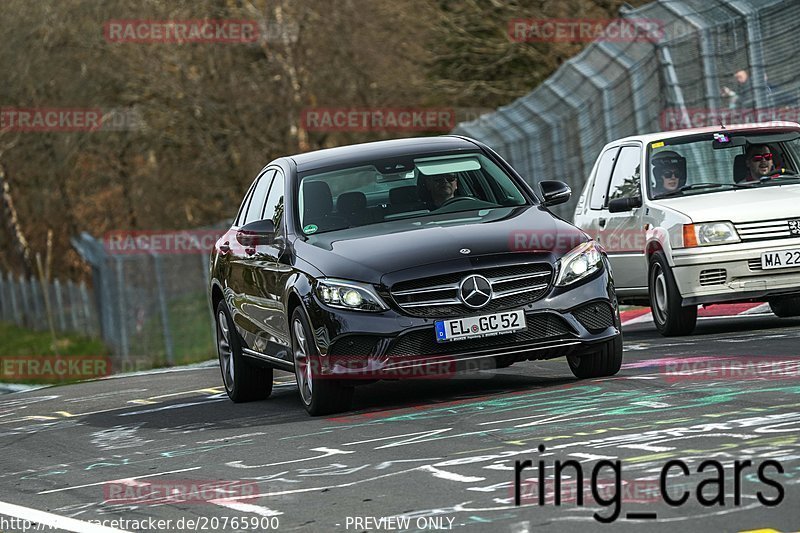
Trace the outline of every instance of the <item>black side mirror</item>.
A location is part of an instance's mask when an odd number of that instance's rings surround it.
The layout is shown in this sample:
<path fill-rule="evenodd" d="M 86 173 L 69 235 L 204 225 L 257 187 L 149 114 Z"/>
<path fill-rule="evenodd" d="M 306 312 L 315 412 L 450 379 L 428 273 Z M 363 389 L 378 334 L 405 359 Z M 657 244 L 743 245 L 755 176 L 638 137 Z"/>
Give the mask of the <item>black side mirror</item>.
<path fill-rule="evenodd" d="M 266 219 L 252 222 L 245 225 L 238 230 L 236 236 L 237 241 L 243 246 L 252 247 L 258 245 L 266 245 L 272 243 L 275 233 L 275 225 L 271 219 Z"/>
<path fill-rule="evenodd" d="M 561 204 L 567 202 L 571 196 L 571 188 L 565 183 L 560 181 L 550 180 L 545 180 L 538 183 L 543 197 L 545 206 L 552 206 Z"/>
<path fill-rule="evenodd" d="M 642 199 L 639 195 L 634 197 L 611 199 L 608 204 L 608 209 L 611 213 L 632 211 L 635 208 L 642 207 Z"/>

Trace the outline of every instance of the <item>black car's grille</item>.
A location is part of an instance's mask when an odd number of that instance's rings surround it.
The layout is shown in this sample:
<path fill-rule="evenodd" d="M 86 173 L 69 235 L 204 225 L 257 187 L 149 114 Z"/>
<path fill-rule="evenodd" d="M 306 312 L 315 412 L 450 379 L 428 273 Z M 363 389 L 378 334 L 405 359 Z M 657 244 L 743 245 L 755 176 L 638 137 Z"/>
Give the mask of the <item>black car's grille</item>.
<path fill-rule="evenodd" d="M 513 348 L 523 344 L 570 336 L 574 333 L 562 318 L 551 313 L 526 314 L 527 330 L 484 338 L 462 340 L 446 343 L 438 343 L 435 339 L 434 327 L 414 331 L 401 335 L 390 348 L 387 355 L 397 357 L 426 356 L 430 355 L 453 354 L 505 347 Z"/>
<path fill-rule="evenodd" d="M 596 302 L 588 304 L 577 309 L 572 312 L 573 316 L 590 332 L 595 333 L 603 330 L 614 325 L 614 316 L 611 307 L 605 303 Z"/>
<path fill-rule="evenodd" d="M 532 264 L 515 265 L 448 274 L 397 283 L 391 287 L 391 297 L 400 308 L 407 314 L 420 317 L 441 318 L 490 313 L 521 306 L 537 300 L 546 294 L 552 280 L 552 267 L 546 263 L 530 263 Z M 476 310 L 465 305 L 459 298 L 458 289 L 461 280 L 472 274 L 479 274 L 487 278 L 492 286 L 493 298 L 487 305 Z"/>

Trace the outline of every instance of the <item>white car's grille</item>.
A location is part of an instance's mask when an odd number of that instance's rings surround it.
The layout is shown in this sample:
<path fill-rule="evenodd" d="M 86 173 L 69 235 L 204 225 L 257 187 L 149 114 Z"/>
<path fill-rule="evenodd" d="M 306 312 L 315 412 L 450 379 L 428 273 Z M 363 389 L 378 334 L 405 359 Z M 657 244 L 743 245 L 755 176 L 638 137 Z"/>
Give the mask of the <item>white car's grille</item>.
<path fill-rule="evenodd" d="M 756 258 L 754 259 L 750 259 L 748 260 L 748 264 L 749 268 L 751 271 L 762 270 L 762 265 L 761 260 L 760 258 Z"/>
<path fill-rule="evenodd" d="M 739 223 L 734 225 L 742 241 L 751 241 L 800 237 L 800 219 L 783 219 L 781 220 L 774 220 L 743 223 Z"/>
<path fill-rule="evenodd" d="M 717 285 L 724 284 L 727 279 L 727 274 L 726 269 L 710 269 L 701 271 L 699 278 L 700 286 Z"/>

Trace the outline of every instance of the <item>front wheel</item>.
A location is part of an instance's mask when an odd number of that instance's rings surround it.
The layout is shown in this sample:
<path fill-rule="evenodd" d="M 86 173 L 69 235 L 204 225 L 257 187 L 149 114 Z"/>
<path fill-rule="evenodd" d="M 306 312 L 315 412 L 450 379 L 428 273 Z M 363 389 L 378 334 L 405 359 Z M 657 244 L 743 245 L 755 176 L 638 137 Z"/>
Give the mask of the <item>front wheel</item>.
<path fill-rule="evenodd" d="M 612 376 L 618 373 L 621 367 L 623 352 L 623 348 L 622 335 L 620 334 L 613 339 L 602 344 L 599 350 L 595 353 L 578 356 L 567 356 L 568 363 L 574 376 L 580 379 L 594 378 Z"/>
<path fill-rule="evenodd" d="M 224 301 L 220 301 L 216 310 L 216 331 L 218 354 L 223 381 L 227 393 L 230 399 L 237 403 L 265 399 L 271 395 L 273 384 L 273 369 L 269 367 L 261 367 L 247 360 L 243 354 L 241 342 L 228 309 Z"/>
<path fill-rule="evenodd" d="M 769 305 L 772 311 L 776 316 L 784 318 L 795 317 L 800 316 L 800 297 L 783 297 L 785 298 L 774 299 L 769 301 Z"/>
<path fill-rule="evenodd" d="M 305 408 L 310 415 L 315 416 L 335 413 L 349 409 L 351 404 L 354 391 L 353 386 L 346 386 L 339 381 L 331 379 L 320 372 L 320 356 L 310 333 L 311 329 L 302 307 L 294 309 L 291 320 L 292 346 L 296 379 L 301 399 Z"/>
<path fill-rule="evenodd" d="M 695 329 L 697 317 L 697 305 L 683 306 L 682 299 L 673 275 L 663 252 L 659 251 L 653 254 L 650 261 L 648 284 L 652 315 L 657 330 L 664 336 L 681 336 L 690 334 Z"/>

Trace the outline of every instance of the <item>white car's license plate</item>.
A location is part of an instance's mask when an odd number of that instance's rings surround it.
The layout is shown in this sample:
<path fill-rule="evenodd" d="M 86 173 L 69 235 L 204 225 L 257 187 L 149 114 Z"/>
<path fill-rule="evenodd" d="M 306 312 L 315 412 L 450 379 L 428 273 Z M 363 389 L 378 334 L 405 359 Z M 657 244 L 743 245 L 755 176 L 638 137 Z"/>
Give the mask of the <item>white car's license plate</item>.
<path fill-rule="evenodd" d="M 436 339 L 439 343 L 466 339 L 492 336 L 526 329 L 525 315 L 523 310 L 496 313 L 488 315 L 439 321 L 435 322 Z"/>
<path fill-rule="evenodd" d="M 796 267 L 800 267 L 800 249 L 794 249 L 790 250 L 775 251 L 763 252 L 761 255 L 761 263 L 762 269 L 772 269 Z"/>

